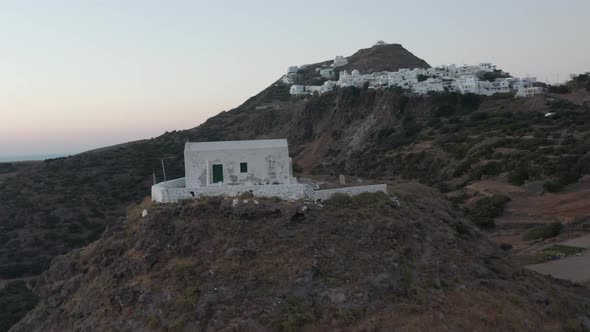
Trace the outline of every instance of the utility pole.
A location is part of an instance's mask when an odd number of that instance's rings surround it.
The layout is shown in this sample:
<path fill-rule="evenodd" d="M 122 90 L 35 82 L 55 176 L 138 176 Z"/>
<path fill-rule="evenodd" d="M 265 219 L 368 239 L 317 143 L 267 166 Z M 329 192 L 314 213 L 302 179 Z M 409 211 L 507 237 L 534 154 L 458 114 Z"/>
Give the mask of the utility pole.
<path fill-rule="evenodd" d="M 162 170 L 163 172 L 165 186 L 167 186 L 167 179 L 165 169 L 164 162 L 163 160 L 165 159 L 161 159 Z"/>

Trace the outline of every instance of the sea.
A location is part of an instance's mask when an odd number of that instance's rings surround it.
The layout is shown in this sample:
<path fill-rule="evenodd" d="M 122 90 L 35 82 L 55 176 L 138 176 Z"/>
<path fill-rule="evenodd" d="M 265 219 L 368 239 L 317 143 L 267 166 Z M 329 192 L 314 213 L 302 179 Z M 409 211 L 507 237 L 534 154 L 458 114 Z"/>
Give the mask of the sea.
<path fill-rule="evenodd" d="M 28 161 L 34 161 L 63 157 L 69 156 L 71 154 L 32 154 L 30 155 L 0 155 L 0 162 L 7 162 Z"/>

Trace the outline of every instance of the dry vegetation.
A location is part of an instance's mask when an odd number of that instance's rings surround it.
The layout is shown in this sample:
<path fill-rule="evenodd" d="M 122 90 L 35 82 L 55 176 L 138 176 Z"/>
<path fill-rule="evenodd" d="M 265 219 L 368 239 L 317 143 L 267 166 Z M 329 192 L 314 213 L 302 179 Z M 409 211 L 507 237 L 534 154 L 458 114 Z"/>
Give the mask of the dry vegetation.
<path fill-rule="evenodd" d="M 304 209 L 302 204 L 260 199 L 257 205 L 252 199 L 233 207 L 231 199 L 211 198 L 174 205 L 148 207 L 150 215 L 141 219 L 142 205 L 128 210 L 129 216 L 123 226 L 111 229 L 96 243 L 57 259 L 38 281 L 36 289 L 42 300 L 13 330 L 20 331 L 95 329 L 108 330 L 188 330 L 230 328 L 250 330 L 322 330 L 340 328 L 355 330 L 374 328 L 410 330 L 446 329 L 511 330 L 559 330 L 572 322 L 581 323 L 589 307 L 588 290 L 565 283 L 558 283 L 516 267 L 470 223 L 461 217 L 444 198 L 429 188 L 414 184 L 404 184 L 395 189 L 400 206 L 384 194 L 366 194 L 353 198 L 337 196 L 322 208 L 311 205 Z"/>

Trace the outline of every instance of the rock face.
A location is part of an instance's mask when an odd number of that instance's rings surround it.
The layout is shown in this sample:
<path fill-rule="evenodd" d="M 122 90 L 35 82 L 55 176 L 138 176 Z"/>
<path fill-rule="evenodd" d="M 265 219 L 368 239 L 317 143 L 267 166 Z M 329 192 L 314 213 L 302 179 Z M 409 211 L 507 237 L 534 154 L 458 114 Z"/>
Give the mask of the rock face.
<path fill-rule="evenodd" d="M 321 330 L 344 328 L 356 330 L 394 329 L 427 330 L 436 326 L 440 329 L 517 330 L 559 329 L 568 319 L 583 324 L 590 299 L 588 291 L 512 267 L 487 239 L 467 222 L 437 193 L 419 184 L 395 185 L 394 193 L 401 205 L 383 193 L 361 195 L 353 198 L 337 196 L 322 207 L 262 199 L 234 204 L 231 199 L 211 198 L 171 205 L 150 207 L 150 214 L 142 219 L 140 206 L 130 211 L 124 226 L 110 229 L 97 241 L 82 249 L 54 259 L 49 270 L 40 277 L 35 290 L 42 299 L 37 307 L 13 327 L 12 331 L 159 330 Z"/>

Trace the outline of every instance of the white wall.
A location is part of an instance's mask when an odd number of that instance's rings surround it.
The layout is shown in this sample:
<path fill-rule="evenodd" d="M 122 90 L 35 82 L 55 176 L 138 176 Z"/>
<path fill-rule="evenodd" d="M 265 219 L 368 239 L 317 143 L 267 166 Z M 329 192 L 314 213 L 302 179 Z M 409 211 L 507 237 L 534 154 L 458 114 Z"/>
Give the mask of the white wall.
<path fill-rule="evenodd" d="M 185 162 L 186 188 L 194 188 L 204 186 L 213 185 L 212 164 L 223 164 L 223 185 L 252 184 L 289 184 L 295 181 L 292 176 L 291 159 L 289 156 L 287 147 L 274 147 L 258 148 L 254 147 L 250 148 L 203 151 L 195 151 L 185 150 Z M 243 174 L 240 170 L 240 163 L 247 163 L 247 172 Z"/>
<path fill-rule="evenodd" d="M 371 185 L 350 187 L 338 188 L 333 189 L 317 190 L 313 192 L 313 197 L 315 201 L 320 200 L 324 201 L 330 198 L 337 193 L 341 193 L 345 194 L 349 196 L 355 196 L 364 193 L 385 192 L 383 193 L 387 194 L 387 185 L 383 184 L 379 184 L 377 185 Z"/>
<path fill-rule="evenodd" d="M 192 199 L 207 196 L 217 196 L 236 197 L 243 193 L 251 193 L 256 197 L 278 197 L 285 200 L 293 200 L 306 199 L 313 196 L 313 190 L 309 185 L 305 184 L 266 185 L 250 186 L 241 185 L 223 186 L 216 186 L 193 188 L 173 188 L 162 186 L 161 183 L 156 185 L 152 186 L 152 200 L 161 203 L 174 203 L 181 200 Z"/>

